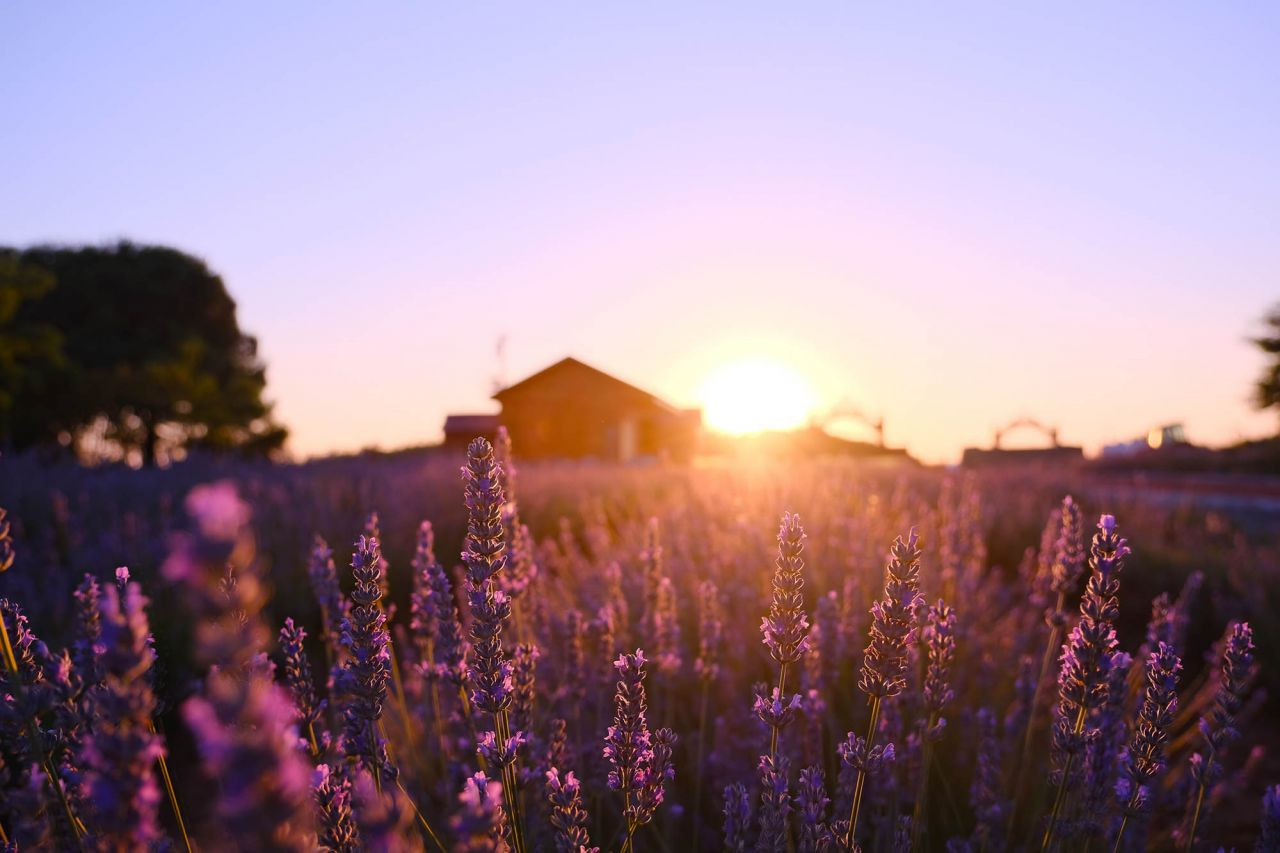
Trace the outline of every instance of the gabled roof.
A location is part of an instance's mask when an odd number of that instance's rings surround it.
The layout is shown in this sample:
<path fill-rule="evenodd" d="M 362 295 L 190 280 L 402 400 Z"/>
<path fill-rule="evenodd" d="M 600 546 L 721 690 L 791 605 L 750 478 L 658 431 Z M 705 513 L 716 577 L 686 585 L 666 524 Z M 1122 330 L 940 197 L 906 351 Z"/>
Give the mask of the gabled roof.
<path fill-rule="evenodd" d="M 495 431 L 499 424 L 499 416 L 490 414 L 453 414 L 447 415 L 444 425 L 445 434 L 460 432 L 487 433 Z"/>
<path fill-rule="evenodd" d="M 634 386 L 572 357 L 567 357 L 536 373 L 495 393 L 493 399 L 502 401 L 514 390 L 526 388 L 532 384 L 537 384 L 555 375 L 569 370 L 613 386 L 620 391 L 645 399 L 658 407 L 673 413 L 678 411 L 666 402 L 648 392 Z"/>

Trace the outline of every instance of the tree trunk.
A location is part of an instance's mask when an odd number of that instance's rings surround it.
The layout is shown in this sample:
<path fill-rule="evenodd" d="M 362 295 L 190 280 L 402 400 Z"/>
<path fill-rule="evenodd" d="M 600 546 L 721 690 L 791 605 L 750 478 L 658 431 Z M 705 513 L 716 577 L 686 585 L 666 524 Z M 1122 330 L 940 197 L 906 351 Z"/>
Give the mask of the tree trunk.
<path fill-rule="evenodd" d="M 144 421 L 145 436 L 141 450 L 143 455 L 143 465 L 147 468 L 151 468 L 156 467 L 159 438 L 157 431 L 157 425 L 149 421 Z"/>

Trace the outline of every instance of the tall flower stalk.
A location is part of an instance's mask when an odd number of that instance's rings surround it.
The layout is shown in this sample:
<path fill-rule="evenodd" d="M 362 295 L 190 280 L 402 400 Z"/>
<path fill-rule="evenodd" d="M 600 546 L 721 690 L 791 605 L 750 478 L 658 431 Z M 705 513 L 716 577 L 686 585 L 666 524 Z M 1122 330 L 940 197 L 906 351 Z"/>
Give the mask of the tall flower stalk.
<path fill-rule="evenodd" d="M 294 700 L 301 723 L 305 726 L 309 745 L 314 759 L 319 757 L 320 750 L 315 731 L 315 725 L 324 711 L 324 702 L 318 698 L 309 661 L 306 654 L 304 642 L 307 635 L 303 628 L 295 624 L 293 618 L 287 618 L 278 636 L 284 663 L 284 680 Z"/>
<path fill-rule="evenodd" d="M 338 686 L 343 697 L 344 749 L 349 759 L 363 764 L 370 772 L 379 792 L 384 781 L 395 782 L 398 774 L 387 753 L 386 741 L 380 730 L 384 707 L 388 697 L 391 668 L 386 616 L 381 606 L 383 564 L 378 540 L 362 535 L 357 542 L 351 565 L 354 583 L 350 613 L 343 626 L 342 643 L 348 654 Z"/>
<path fill-rule="evenodd" d="M 924 705 L 928 714 L 922 734 L 922 751 L 919 790 L 916 800 L 911 824 L 913 849 L 918 849 L 928 816 L 929 777 L 935 742 L 941 738 L 946 724 L 943 712 L 955 696 L 950 684 L 950 672 L 956 649 L 956 612 L 940 599 L 928 609 L 924 640 L 927 653 L 927 662 L 923 688 Z"/>
<path fill-rule="evenodd" d="M 1183 842 L 1188 852 L 1193 847 L 1204 808 L 1206 796 L 1216 781 L 1225 749 L 1238 735 L 1235 725 L 1235 719 L 1243 704 L 1246 692 L 1253 678 L 1253 631 L 1248 623 L 1235 623 L 1228 629 L 1219 672 L 1219 682 L 1212 707 L 1200 722 L 1200 731 L 1204 741 L 1204 750 L 1192 756 L 1192 774 L 1196 787 L 1187 830 Z"/>
<path fill-rule="evenodd" d="M 1146 664 L 1146 687 L 1123 769 L 1124 776 L 1117 787 L 1122 797 L 1122 820 L 1112 849 L 1117 853 L 1121 850 L 1127 828 L 1132 820 L 1136 821 L 1151 810 L 1150 788 L 1165 766 L 1165 746 L 1177 707 L 1177 683 L 1182 664 L 1171 645 L 1160 641 L 1157 648 L 1149 654 Z"/>
<path fill-rule="evenodd" d="M 631 850 L 635 831 L 650 821 L 658 805 L 663 801 L 666 782 L 674 776 L 671 759 L 675 736 L 669 728 L 650 734 L 647 717 L 648 707 L 644 684 L 646 659 L 642 650 L 638 649 L 634 654 L 623 654 L 613 663 L 618 675 L 615 696 L 615 711 L 613 721 L 606 734 L 603 755 L 611 766 L 608 776 L 608 786 L 623 795 L 626 837 L 621 850 L 625 853 Z"/>
<path fill-rule="evenodd" d="M 764 644 L 768 647 L 771 656 L 779 665 L 778 681 L 771 702 L 760 695 L 756 697 L 756 710 L 761 719 L 771 728 L 769 757 L 775 756 L 781 730 L 790 722 L 799 703 L 798 695 L 789 702 L 786 697 L 786 680 L 789 667 L 801 659 L 808 649 L 809 621 L 803 609 L 803 561 L 801 557 L 804 545 L 805 534 L 798 515 L 787 513 L 782 518 L 777 538 L 778 553 L 772 585 L 773 597 L 768 615 L 762 619 L 761 626 Z"/>
<path fill-rule="evenodd" d="M 472 654 L 468 669 L 468 679 L 472 687 L 470 702 L 478 709 L 492 715 L 494 724 L 485 757 L 490 761 L 498 761 L 505 809 L 508 815 L 513 847 L 517 853 L 525 853 L 524 832 L 521 823 L 515 762 L 516 750 L 523 741 L 523 733 L 512 733 L 509 712 L 513 698 L 512 667 L 502 649 L 501 634 L 511 615 L 511 600 L 500 588 L 497 575 L 507 566 L 507 552 L 502 512 L 505 503 L 501 482 L 502 472 L 495 459 L 493 447 L 484 438 L 477 438 L 469 444 L 466 464 L 462 469 L 468 518 L 465 549 L 462 556 L 467 570 L 468 598 L 472 616 L 471 627 Z"/>
<path fill-rule="evenodd" d="M 1075 787 L 1074 770 L 1087 742 L 1086 729 L 1090 712 L 1101 707 L 1111 695 L 1108 674 L 1117 643 L 1114 622 L 1119 612 L 1118 591 L 1124 559 L 1130 552 L 1126 540 L 1118 535 L 1114 516 L 1102 515 L 1091 545 L 1089 561 L 1091 573 L 1080 607 L 1080 619 L 1063 648 L 1059 681 L 1059 701 L 1053 733 L 1053 755 L 1057 780 L 1056 791 L 1042 840 L 1042 850 L 1049 850 L 1053 845 L 1066 802 Z"/>
<path fill-rule="evenodd" d="M 1042 562 L 1047 562 L 1050 593 L 1054 596 L 1054 604 L 1044 612 L 1044 620 L 1049 632 L 1032 696 L 1026 714 L 1016 769 L 1013 811 L 1009 820 L 1009 831 L 1013 832 L 1022 792 L 1031 786 L 1027 785 L 1037 712 L 1049 678 L 1055 656 L 1060 653 L 1063 633 L 1067 620 L 1067 600 L 1077 589 L 1085 567 L 1085 553 L 1081 510 L 1068 494 L 1063 500 L 1060 509 L 1054 511 L 1042 543 L 1042 551 L 1046 546 L 1051 550 L 1049 554 L 1042 554 Z M 1056 526 L 1056 535 L 1051 536 L 1049 530 Z"/>
<path fill-rule="evenodd" d="M 21 720 L 21 731 L 17 735 L 25 734 L 31 745 L 33 757 L 37 759 L 56 795 L 77 848 L 81 847 L 84 834 L 84 827 L 71 805 L 63 782 L 46 750 L 37 719 L 33 718 Z M 0 685 L 10 692 L 16 705 L 24 709 L 28 708 L 26 678 L 19 662 L 6 620 L 5 610 L 9 609 L 16 614 L 20 612 L 15 603 L 6 608 L 0 606 L 0 652 L 7 677 Z M 0 507 L 0 574 L 10 570 L 16 559 L 10 524 L 6 518 L 6 510 Z M 23 624 L 15 624 L 15 630 L 21 632 L 26 628 Z"/>
<path fill-rule="evenodd" d="M 272 682 L 272 669 L 263 652 L 269 633 L 261 618 L 267 595 L 255 564 L 253 540 L 248 531 L 249 511 L 228 482 L 194 488 L 186 500 L 188 513 L 196 523 L 196 531 L 178 538 L 162 569 L 166 579 L 182 586 L 189 605 L 199 619 L 196 628 L 196 659 L 209 668 L 202 694 L 186 701 L 182 712 L 198 743 L 207 775 L 219 781 L 216 812 L 222 824 L 242 846 L 278 850 L 309 850 L 315 841 L 307 763 L 295 747 L 295 712 L 284 690 Z"/>
<path fill-rule="evenodd" d="M 150 671 L 155 657 L 149 645 L 149 628 L 145 609 L 147 601 L 137 584 L 128 584 L 122 597 L 113 586 L 106 588 L 100 609 L 102 684 L 92 690 L 87 700 L 94 717 L 93 730 L 83 740 L 79 750 L 83 774 L 82 789 L 85 799 L 94 804 L 93 844 L 104 849 L 131 849 L 159 842 L 164 836 L 158 824 L 158 808 L 161 796 L 154 769 L 165 748 L 151 724 L 156 702 L 150 686 Z"/>
<path fill-rule="evenodd" d="M 850 732 L 846 759 L 855 769 L 856 774 L 849 824 L 844 839 L 845 846 L 853 850 L 867 776 L 883 762 L 893 758 L 893 743 L 877 748 L 874 743 L 883 700 L 896 696 L 906 687 L 907 649 L 914 640 L 914 615 L 923 602 L 919 584 L 920 554 L 917 532 L 912 528 L 905 543 L 899 536 L 893 544 L 886 570 L 883 597 L 872 605 L 872 626 L 860 674 L 859 687 L 870 699 L 870 711 L 866 738 L 857 738 Z"/>

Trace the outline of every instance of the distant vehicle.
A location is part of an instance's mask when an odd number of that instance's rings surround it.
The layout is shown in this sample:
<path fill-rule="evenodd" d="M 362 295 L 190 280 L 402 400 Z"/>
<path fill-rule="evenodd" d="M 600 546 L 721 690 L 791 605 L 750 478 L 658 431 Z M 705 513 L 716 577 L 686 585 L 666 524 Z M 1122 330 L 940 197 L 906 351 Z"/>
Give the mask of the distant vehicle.
<path fill-rule="evenodd" d="M 1187 444 L 1183 423 L 1172 423 L 1153 428 L 1143 437 L 1139 437 L 1126 441 L 1105 445 L 1101 453 L 1104 458 L 1116 458 L 1132 456 L 1148 450 L 1153 450 Z"/>

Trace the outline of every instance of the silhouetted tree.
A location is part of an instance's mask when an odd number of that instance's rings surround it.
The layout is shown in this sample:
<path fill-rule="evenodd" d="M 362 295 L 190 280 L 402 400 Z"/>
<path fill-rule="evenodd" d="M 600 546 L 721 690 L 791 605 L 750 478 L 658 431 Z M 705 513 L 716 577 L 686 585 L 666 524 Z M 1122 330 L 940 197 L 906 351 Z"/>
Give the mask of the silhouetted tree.
<path fill-rule="evenodd" d="M 256 340 L 239 330 L 233 302 L 220 278 L 199 259 L 170 248 L 124 243 L 106 247 L 41 247 L 0 253 L 16 265 L 9 289 L 21 293 L 11 323 L 28 335 L 49 334 L 57 346 L 38 370 L 16 367 L 19 382 L 9 409 L 34 413 L 13 418 L 13 426 L 5 425 L 4 442 L 18 448 L 68 442 L 88 435 L 140 452 L 144 464 L 154 464 L 161 453 L 193 447 L 263 453 L 279 448 L 288 433 L 271 418 L 271 407 L 263 398 L 266 370 L 258 358 Z"/>
<path fill-rule="evenodd" d="M 55 285 L 52 275 L 43 269 L 22 263 L 16 253 L 0 251 L 0 434 L 7 445 L 31 445 L 59 432 L 62 426 L 62 412 L 68 384 L 68 366 L 63 350 L 63 337 L 54 326 L 23 316 L 22 307 L 48 294 Z"/>
<path fill-rule="evenodd" d="M 1280 410 L 1280 302 L 1270 310 L 1264 321 L 1266 330 L 1262 336 L 1254 339 L 1254 343 L 1267 355 L 1269 361 L 1255 387 L 1255 403 L 1261 409 L 1275 408 Z"/>

